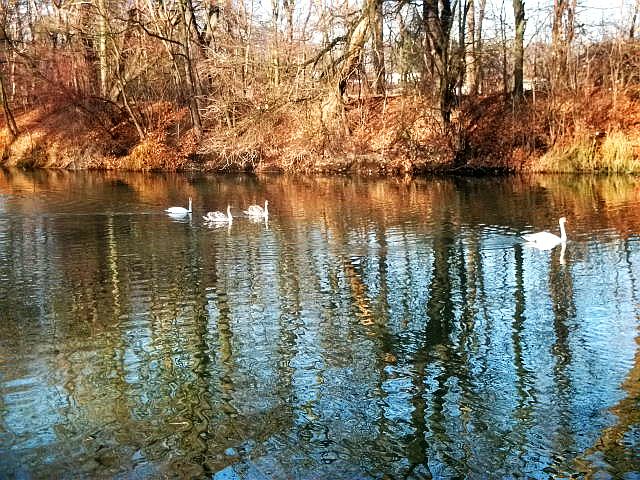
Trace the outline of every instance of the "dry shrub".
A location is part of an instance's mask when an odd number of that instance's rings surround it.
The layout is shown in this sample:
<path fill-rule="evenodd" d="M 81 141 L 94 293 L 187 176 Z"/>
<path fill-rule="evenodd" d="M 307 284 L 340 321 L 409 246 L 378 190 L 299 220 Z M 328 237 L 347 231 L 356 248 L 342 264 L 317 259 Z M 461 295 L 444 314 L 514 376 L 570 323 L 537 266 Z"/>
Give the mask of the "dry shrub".
<path fill-rule="evenodd" d="M 186 158 L 180 154 L 177 150 L 167 145 L 164 138 L 155 134 L 146 138 L 133 148 L 129 155 L 113 161 L 112 167 L 126 170 L 145 171 L 161 170 L 174 171 L 182 169 L 187 162 Z"/>
<path fill-rule="evenodd" d="M 280 104 L 257 106 L 243 112 L 242 118 L 237 120 L 233 127 L 219 128 L 209 131 L 197 152 L 207 157 L 206 168 L 225 171 L 233 170 L 250 171 L 295 171 L 318 155 L 318 149 L 321 145 L 321 129 L 319 124 L 313 121 L 312 105 L 307 104 L 299 105 L 292 102 L 285 102 Z"/>
<path fill-rule="evenodd" d="M 8 165 L 23 168 L 29 168 L 46 167 L 48 163 L 47 149 L 45 144 L 44 135 L 40 130 L 30 134 L 21 135 L 9 145 L 7 150 L 8 156 Z"/>
<path fill-rule="evenodd" d="M 244 110 L 232 127 L 218 128 L 208 132 L 198 152 L 208 159 L 204 168 L 223 171 L 236 170 L 300 172 L 334 172 L 353 171 L 377 173 L 384 172 L 410 172 L 441 165 L 451 158 L 450 149 L 442 137 L 438 120 L 423 98 L 388 97 L 350 100 L 345 107 L 348 134 L 342 129 L 331 130 L 322 125 L 320 118 L 320 99 L 300 102 L 282 100 Z"/>

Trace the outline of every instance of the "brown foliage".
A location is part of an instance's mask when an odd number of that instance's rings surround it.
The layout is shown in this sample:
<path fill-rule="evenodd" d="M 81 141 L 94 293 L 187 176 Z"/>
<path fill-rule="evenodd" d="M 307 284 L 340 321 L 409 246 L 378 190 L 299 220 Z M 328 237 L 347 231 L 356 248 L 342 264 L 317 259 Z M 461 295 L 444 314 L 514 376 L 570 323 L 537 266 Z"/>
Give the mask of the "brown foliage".
<path fill-rule="evenodd" d="M 500 97 L 487 97 L 467 101 L 462 107 L 464 127 L 468 133 L 470 164 L 475 165 L 484 164 L 504 167 L 511 170 L 530 169 L 539 158 L 555 145 L 572 145 L 578 137 L 582 143 L 584 137 L 599 144 L 609 133 L 622 132 L 632 141 L 640 141 L 640 104 L 634 88 L 629 88 L 615 100 L 607 89 L 594 88 L 576 95 L 568 91 L 554 96 L 539 93 L 536 99 L 529 95 L 518 105 L 502 101 Z"/>

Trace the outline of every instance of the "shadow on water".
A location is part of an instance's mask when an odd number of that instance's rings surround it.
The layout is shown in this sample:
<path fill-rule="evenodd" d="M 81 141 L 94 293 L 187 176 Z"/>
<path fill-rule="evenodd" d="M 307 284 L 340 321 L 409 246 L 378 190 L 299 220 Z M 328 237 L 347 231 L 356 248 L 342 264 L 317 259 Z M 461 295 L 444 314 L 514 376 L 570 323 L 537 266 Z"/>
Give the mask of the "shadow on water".
<path fill-rule="evenodd" d="M 640 184 L 634 178 L 542 177 L 386 180 L 335 178 L 153 175 L 2 170 L 0 178 L 0 474 L 11 477 L 163 477 L 234 479 L 295 478 L 437 478 L 588 475 L 640 475 L 638 319 L 640 258 Z M 268 224 L 238 217 L 230 227 L 210 228 L 200 219 L 206 211 L 261 203 L 268 198 L 271 215 Z M 568 217 L 569 244 L 545 252 L 530 247 L 518 237 L 523 231 L 554 230 L 562 215 Z M 183 205 L 192 196 L 194 214 L 173 220 L 163 212 L 167 205 Z"/>

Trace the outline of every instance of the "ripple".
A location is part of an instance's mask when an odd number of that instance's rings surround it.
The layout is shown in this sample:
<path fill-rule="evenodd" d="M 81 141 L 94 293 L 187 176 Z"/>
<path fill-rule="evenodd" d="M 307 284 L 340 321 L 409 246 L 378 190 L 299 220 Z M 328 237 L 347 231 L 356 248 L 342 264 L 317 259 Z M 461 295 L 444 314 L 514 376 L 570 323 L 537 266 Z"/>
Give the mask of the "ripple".
<path fill-rule="evenodd" d="M 523 247 L 519 235 L 531 225 L 538 229 L 559 215 L 549 198 L 571 199 L 561 181 L 544 189 L 512 180 L 419 180 L 409 182 L 318 179 L 213 177 L 184 183 L 181 176 L 135 176 L 115 182 L 96 173 L 47 178 L 36 193 L 20 189 L 0 200 L 0 396 L 4 406 L 0 430 L 0 475 L 38 478 L 79 476 L 232 478 L 250 475 L 279 478 L 448 478 L 525 475 L 535 478 L 574 473 L 578 465 L 589 465 L 596 471 L 637 471 L 634 456 L 638 443 L 633 377 L 638 347 L 640 237 L 631 202 L 619 201 L 605 212 L 585 198 L 574 215 L 563 261 L 558 250 L 543 252 Z M 175 222 L 162 210 L 189 190 L 197 206 L 252 202 L 256 196 L 268 197 L 274 213 L 267 225 L 238 218 L 230 228 L 213 229 L 184 217 Z"/>

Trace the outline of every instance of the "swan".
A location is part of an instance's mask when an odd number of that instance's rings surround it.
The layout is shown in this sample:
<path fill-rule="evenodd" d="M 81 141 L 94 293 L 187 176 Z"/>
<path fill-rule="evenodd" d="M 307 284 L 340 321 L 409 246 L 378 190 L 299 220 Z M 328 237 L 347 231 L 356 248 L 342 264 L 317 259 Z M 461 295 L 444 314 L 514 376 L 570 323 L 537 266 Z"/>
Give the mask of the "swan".
<path fill-rule="evenodd" d="M 171 207 L 166 209 L 165 211 L 170 214 L 173 215 L 184 215 L 192 213 L 192 199 L 193 198 L 189 197 L 188 202 L 188 208 L 180 207 Z"/>
<path fill-rule="evenodd" d="M 521 235 L 526 241 L 539 248 L 550 248 L 561 243 L 565 245 L 567 238 L 565 228 L 566 218 L 562 216 L 559 220 L 561 235 L 559 236 L 546 231 Z"/>
<path fill-rule="evenodd" d="M 258 205 L 250 205 L 247 209 L 243 211 L 244 214 L 253 217 L 261 217 L 268 218 L 268 200 L 265 200 L 264 208 Z"/>
<path fill-rule="evenodd" d="M 230 204 L 227 207 L 227 212 L 226 216 L 223 212 L 218 211 L 208 212 L 203 218 L 205 221 L 219 223 L 227 222 L 231 224 L 233 220 L 231 213 Z"/>

